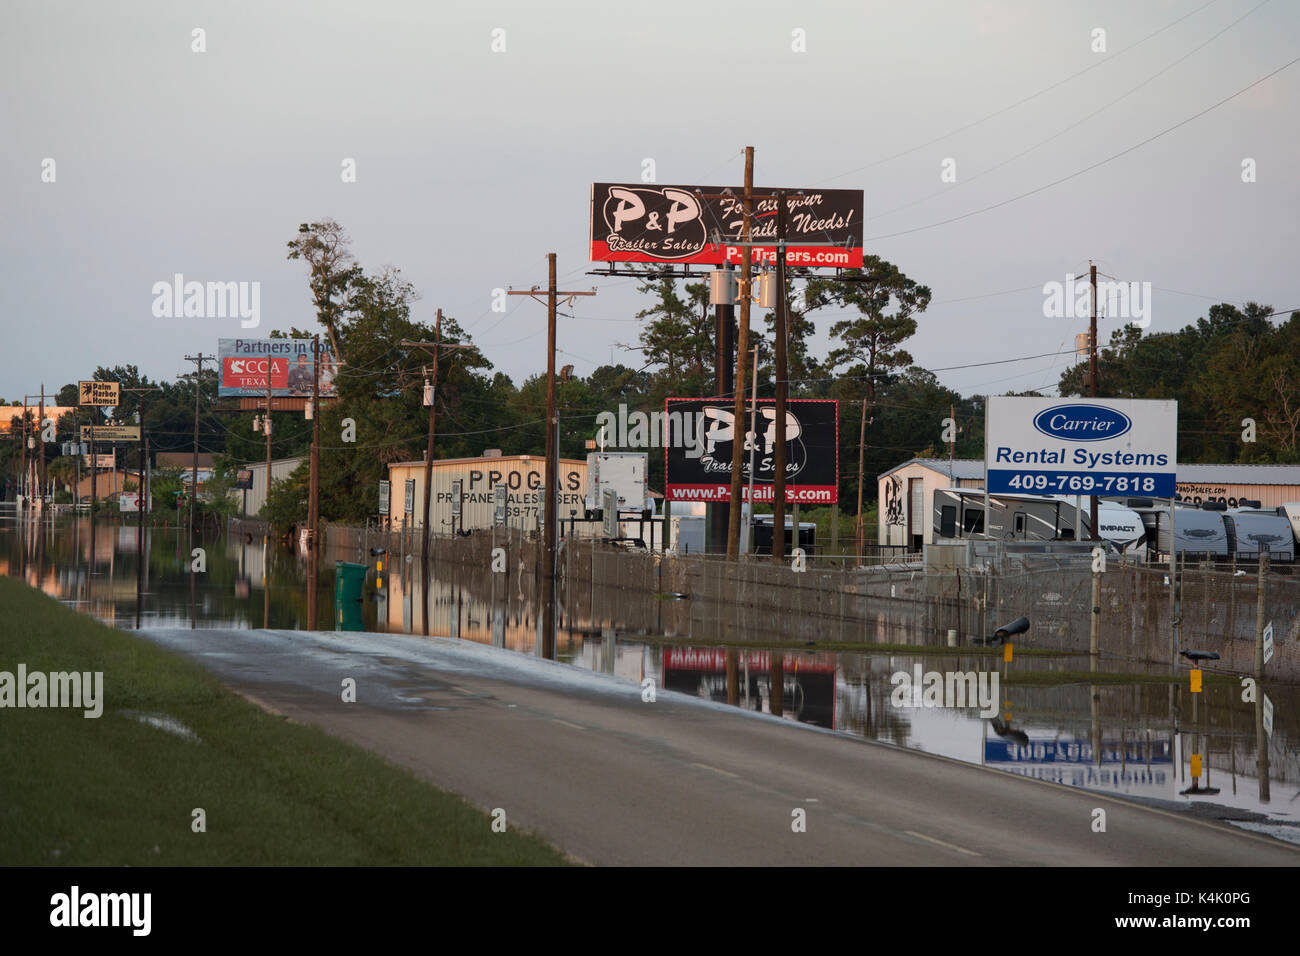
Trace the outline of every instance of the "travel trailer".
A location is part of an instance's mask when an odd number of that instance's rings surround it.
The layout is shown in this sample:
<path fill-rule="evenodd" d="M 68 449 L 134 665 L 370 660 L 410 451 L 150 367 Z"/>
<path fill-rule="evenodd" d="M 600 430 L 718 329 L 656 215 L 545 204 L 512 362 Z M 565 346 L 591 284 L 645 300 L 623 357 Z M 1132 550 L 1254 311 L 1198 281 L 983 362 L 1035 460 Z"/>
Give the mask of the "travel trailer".
<path fill-rule="evenodd" d="M 1287 519 L 1291 526 L 1294 540 L 1300 545 L 1300 502 L 1294 502 L 1281 505 L 1276 510 L 1277 514 Z"/>
<path fill-rule="evenodd" d="M 1195 557 L 1227 558 L 1231 552 L 1227 531 L 1220 512 L 1204 511 L 1194 507 L 1175 506 L 1172 548 L 1178 556 Z M 1149 555 L 1153 558 L 1170 554 L 1171 546 L 1168 508 L 1148 504 L 1136 508 L 1146 526 Z"/>
<path fill-rule="evenodd" d="M 1267 511 L 1237 508 L 1222 513 L 1222 518 L 1231 549 L 1239 559 L 1258 559 L 1262 549 L 1267 549 L 1270 560 L 1278 562 L 1292 562 L 1295 558 L 1295 537 L 1291 523 L 1287 518 Z"/>
<path fill-rule="evenodd" d="M 989 497 L 990 538 L 1005 540 L 1075 540 L 1076 510 L 1073 496 L 995 495 Z M 934 540 L 975 537 L 984 538 L 984 496 L 981 490 L 951 488 L 936 490 L 934 510 Z M 1116 551 L 1133 554 L 1145 552 L 1147 530 L 1138 512 L 1119 503 L 1101 500 L 1098 509 L 1098 531 L 1100 539 L 1113 545 Z M 1091 536 L 1092 528 L 1087 498 L 1082 498 L 1078 518 L 1079 537 L 1085 539 Z"/>

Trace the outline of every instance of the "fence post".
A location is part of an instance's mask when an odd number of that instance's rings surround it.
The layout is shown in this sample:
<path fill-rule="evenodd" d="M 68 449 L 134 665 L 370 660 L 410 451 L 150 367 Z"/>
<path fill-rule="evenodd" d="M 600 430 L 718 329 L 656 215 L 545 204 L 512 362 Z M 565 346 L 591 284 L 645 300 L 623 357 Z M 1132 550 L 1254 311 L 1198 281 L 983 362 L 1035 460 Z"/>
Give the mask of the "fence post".
<path fill-rule="evenodd" d="M 1257 601 L 1256 634 L 1254 669 L 1254 676 L 1257 681 L 1263 677 L 1264 661 L 1264 643 L 1263 638 L 1265 610 L 1265 583 L 1269 559 L 1266 545 L 1261 544 L 1260 548 L 1257 587 Z"/>

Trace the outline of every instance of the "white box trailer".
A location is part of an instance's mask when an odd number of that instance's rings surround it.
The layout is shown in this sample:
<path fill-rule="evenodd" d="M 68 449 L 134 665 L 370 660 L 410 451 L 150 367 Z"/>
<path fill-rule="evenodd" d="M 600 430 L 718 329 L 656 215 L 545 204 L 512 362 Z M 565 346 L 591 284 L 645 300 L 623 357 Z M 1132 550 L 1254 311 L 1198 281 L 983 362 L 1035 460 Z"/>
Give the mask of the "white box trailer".
<path fill-rule="evenodd" d="M 613 490 L 617 496 L 620 513 L 653 511 L 653 504 L 649 494 L 648 481 L 648 454 L 641 452 L 592 452 L 587 457 L 585 499 L 585 508 L 589 516 L 602 507 L 604 490 Z"/>

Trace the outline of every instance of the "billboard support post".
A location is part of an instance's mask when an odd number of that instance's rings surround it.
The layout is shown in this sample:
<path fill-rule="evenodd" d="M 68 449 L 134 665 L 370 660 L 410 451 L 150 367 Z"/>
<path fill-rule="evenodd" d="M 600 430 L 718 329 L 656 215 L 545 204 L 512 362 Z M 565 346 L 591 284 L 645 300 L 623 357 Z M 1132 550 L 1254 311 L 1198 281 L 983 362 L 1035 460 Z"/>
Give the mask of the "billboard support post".
<path fill-rule="evenodd" d="M 1089 341 L 1090 355 L 1090 372 L 1089 377 L 1090 397 L 1097 398 L 1098 380 L 1097 351 L 1097 267 L 1090 259 L 1091 310 Z M 1100 540 L 1098 516 L 1098 497 L 1093 494 L 1090 498 L 1090 536 L 1093 541 Z"/>
<path fill-rule="evenodd" d="M 734 305 L 718 304 L 715 310 L 715 396 L 720 399 L 728 398 L 734 387 L 735 357 L 735 337 L 736 325 Z M 733 504 L 726 502 L 717 502 L 708 504 L 710 537 L 709 551 L 725 551 L 725 542 L 730 522 L 730 509 Z M 728 263 L 724 268 L 729 283 L 731 267 Z M 740 507 L 740 502 L 735 502 L 734 507 Z M 669 527 L 666 519 L 664 527 Z"/>
<path fill-rule="evenodd" d="M 787 212 L 786 193 L 782 190 L 777 192 L 777 234 L 775 342 L 775 434 L 773 508 L 773 559 L 780 564 L 785 560 L 785 543 L 786 439 L 787 358 L 786 261 L 785 237 Z M 772 689 L 772 713 L 781 716 L 780 665 L 774 656 L 771 669 Z M 796 530 L 792 547 L 797 547 L 799 538 Z"/>
<path fill-rule="evenodd" d="M 754 146 L 745 146 L 745 155 L 742 238 L 745 252 L 742 262 L 740 289 L 741 300 L 737 344 L 737 364 L 735 374 L 735 393 L 733 431 L 744 418 L 744 393 L 745 363 L 748 359 L 751 303 L 752 249 L 748 244 L 752 236 Z M 743 441 L 733 441 L 733 454 L 730 493 L 730 501 L 737 506 L 730 510 L 728 525 L 727 558 L 734 561 L 739 556 L 740 501 L 743 453 Z M 752 499 L 749 503 L 750 518 L 752 522 L 753 504 Z"/>

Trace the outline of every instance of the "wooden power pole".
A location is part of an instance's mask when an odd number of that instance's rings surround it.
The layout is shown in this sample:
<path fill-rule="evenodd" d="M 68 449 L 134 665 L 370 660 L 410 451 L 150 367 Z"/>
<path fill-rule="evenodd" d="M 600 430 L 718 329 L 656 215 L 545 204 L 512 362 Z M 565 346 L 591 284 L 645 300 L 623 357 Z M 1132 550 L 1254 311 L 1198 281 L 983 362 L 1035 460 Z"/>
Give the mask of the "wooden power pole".
<path fill-rule="evenodd" d="M 215 360 L 216 356 L 204 356 L 201 351 L 197 356 L 185 356 L 185 360 L 196 362 L 197 371 L 196 376 L 195 420 L 194 424 L 191 492 L 189 506 L 189 523 L 192 531 L 194 526 L 195 499 L 197 498 L 198 443 L 199 427 L 199 407 L 201 391 L 201 375 L 203 362 L 207 360 Z"/>
<path fill-rule="evenodd" d="M 1090 259 L 1091 313 L 1089 339 L 1090 360 L 1089 387 L 1090 397 L 1097 398 L 1098 384 L 1097 339 L 1097 318 L 1098 312 L 1097 289 L 1097 267 Z M 1094 541 L 1099 541 L 1098 497 L 1093 494 L 1090 498 L 1090 538 Z"/>
<path fill-rule="evenodd" d="M 746 146 L 745 153 L 742 240 L 743 257 L 740 284 L 740 314 L 737 335 L 737 348 L 733 429 L 733 451 L 730 494 L 731 504 L 728 526 L 727 557 L 732 560 L 738 559 L 742 505 L 741 495 L 744 454 L 745 388 L 746 370 L 745 365 L 748 360 L 752 272 L 752 248 L 749 244 L 752 238 L 753 202 L 753 171 L 754 147 Z M 749 501 L 749 519 L 752 523 L 753 502 Z"/>
<path fill-rule="evenodd" d="M 309 566 L 308 589 L 308 630 L 315 630 L 317 626 L 319 547 L 318 531 L 319 515 L 319 467 L 320 410 L 319 405 L 320 360 L 319 334 L 313 335 L 313 377 L 312 404 L 313 430 L 310 454 L 308 530 L 308 562 Z"/>
<path fill-rule="evenodd" d="M 433 362 L 426 452 L 424 462 L 424 484 L 421 559 L 421 572 L 423 611 L 423 635 L 429 635 L 429 563 L 430 541 L 431 483 L 433 452 L 436 430 L 436 409 L 439 368 L 442 350 L 466 349 L 474 346 L 466 344 L 443 344 L 441 338 L 442 308 L 436 311 L 435 342 L 402 340 L 403 348 L 417 348 L 427 351 L 431 349 Z"/>
<path fill-rule="evenodd" d="M 554 588 L 558 500 L 558 439 L 557 432 L 555 359 L 556 351 L 556 316 L 558 299 L 563 298 L 570 303 L 575 296 L 595 296 L 595 290 L 575 292 L 557 290 L 556 253 L 548 253 L 548 287 L 545 301 L 548 320 L 546 450 L 544 518 L 543 535 L 543 658 L 553 659 L 555 654 Z M 538 301 L 538 288 L 527 291 L 508 290 L 507 295 L 527 295 Z"/>

